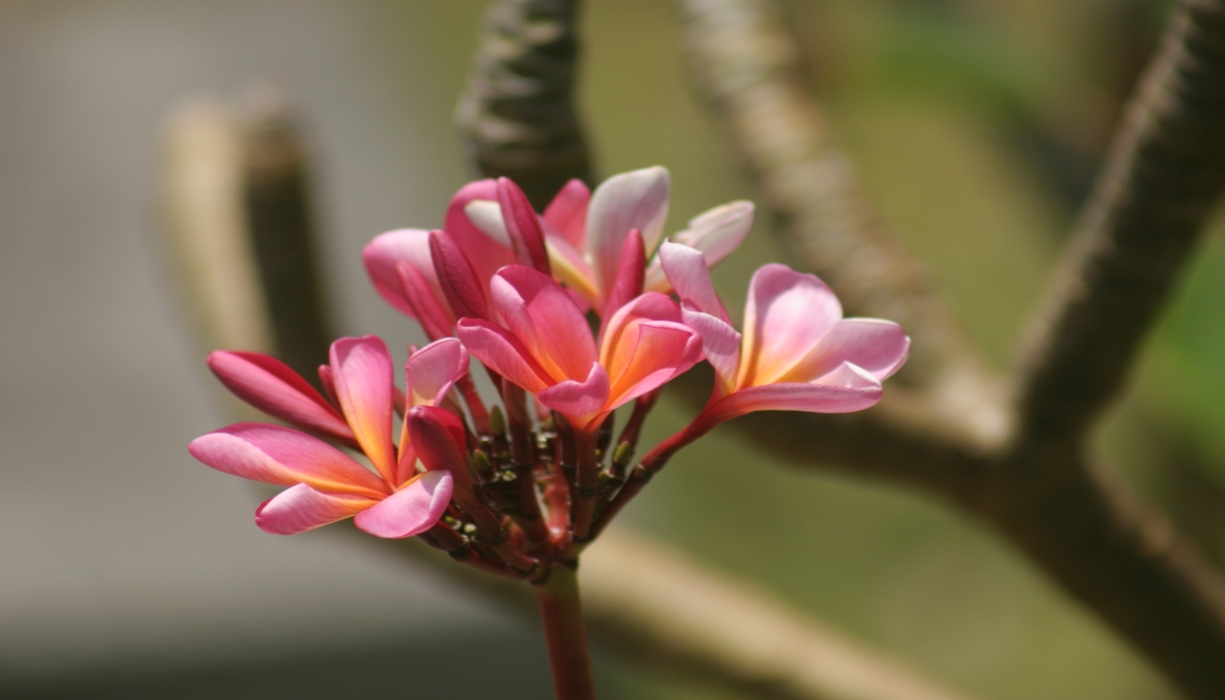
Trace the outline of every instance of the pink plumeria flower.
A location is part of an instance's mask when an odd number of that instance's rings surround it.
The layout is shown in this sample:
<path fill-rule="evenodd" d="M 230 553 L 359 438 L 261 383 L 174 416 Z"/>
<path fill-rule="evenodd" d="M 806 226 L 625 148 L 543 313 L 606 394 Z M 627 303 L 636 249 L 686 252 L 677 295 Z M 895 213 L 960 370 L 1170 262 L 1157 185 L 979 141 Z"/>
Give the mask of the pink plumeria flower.
<path fill-rule="evenodd" d="M 209 365 L 227 387 L 256 407 L 315 434 L 357 447 L 370 461 L 373 471 L 323 440 L 291 428 L 259 423 L 239 423 L 201 437 L 190 443 L 189 452 L 204 464 L 223 472 L 266 483 L 291 487 L 260 505 L 256 512 L 256 525 L 273 534 L 296 534 L 353 516 L 358 528 L 379 537 L 402 538 L 424 533 L 439 521 L 451 500 L 455 479 L 447 468 L 418 472 L 412 442 L 402 437 L 398 448 L 393 441 L 394 387 L 391 357 L 383 341 L 373 336 L 340 339 L 331 346 L 330 365 L 320 371 L 337 406 L 325 399 L 299 376 L 274 359 L 254 353 L 216 352 L 210 356 Z M 414 353 L 405 366 L 407 406 L 432 406 L 441 402 L 453 383 L 467 371 L 468 356 L 458 340 L 442 339 Z"/>
<path fill-rule="evenodd" d="M 659 255 L 668 278 L 682 300 L 684 321 L 702 336 L 705 357 L 714 368 L 717 378 L 715 390 L 700 419 L 713 424 L 757 410 L 786 410 L 829 413 L 858 411 L 874 405 L 882 395 L 881 382 L 899 369 L 907 358 L 910 340 L 895 322 L 864 318 L 842 318 L 842 307 L 834 294 L 819 278 L 776 264 L 764 265 L 752 277 L 747 300 L 743 336 L 734 329 L 712 283 L 701 252 L 678 243 L 664 242 Z"/>
<path fill-rule="evenodd" d="M 540 220 L 521 190 L 507 178 L 475 181 L 460 189 L 449 204 L 443 230 L 403 229 L 381 234 L 366 247 L 363 256 L 367 270 L 379 294 L 402 313 L 417 319 L 432 339 L 453 335 L 456 319 L 466 316 L 486 317 L 488 281 L 497 270 L 508 264 L 525 264 L 549 273 L 548 259 Z M 475 226 L 464 211 L 472 201 L 490 201 L 507 215 L 498 230 L 490 234 Z"/>
<path fill-rule="evenodd" d="M 547 275 L 523 266 L 508 266 L 497 273 L 491 281 L 491 305 L 501 325 L 468 317 L 459 322 L 458 333 L 466 348 L 482 363 L 516 385 L 535 395 L 541 404 L 562 414 L 580 432 L 592 430 L 609 411 L 658 387 L 692 367 L 701 357 L 701 340 L 695 332 L 683 323 L 680 306 L 662 293 L 646 293 L 627 302 L 606 322 L 598 347 L 582 311 L 565 289 Z"/>
<path fill-rule="evenodd" d="M 603 318 L 611 316 L 627 299 L 614 299 L 614 289 L 627 236 L 635 229 L 642 238 L 646 262 L 645 290 L 667 293 L 671 290 L 658 259 L 652 259 L 662 236 L 668 209 L 671 177 L 665 168 L 656 166 L 616 175 L 601 183 L 592 194 L 581 181 L 571 180 L 557 195 L 541 217 L 553 275 L 571 289 Z M 675 239 L 703 252 L 708 266 L 713 267 L 739 245 L 752 226 L 754 207 L 749 201 L 739 201 L 715 208 L 692 219 L 687 229 L 674 235 Z M 508 239 L 507 208 L 504 204 L 486 199 L 474 199 L 464 207 L 472 224 L 494 239 Z"/>

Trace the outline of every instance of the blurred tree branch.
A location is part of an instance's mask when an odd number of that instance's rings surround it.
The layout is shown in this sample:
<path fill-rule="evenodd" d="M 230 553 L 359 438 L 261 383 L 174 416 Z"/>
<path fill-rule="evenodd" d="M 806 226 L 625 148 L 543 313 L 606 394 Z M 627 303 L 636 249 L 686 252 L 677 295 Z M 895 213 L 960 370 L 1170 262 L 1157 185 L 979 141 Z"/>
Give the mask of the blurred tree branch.
<path fill-rule="evenodd" d="M 1082 460 L 1084 432 L 1117 390 L 1138 344 L 1225 183 L 1225 9 L 1219 1 L 1182 2 L 1116 137 L 1113 153 L 1069 250 L 1062 279 L 1051 295 L 1019 377 L 1015 411 L 987 400 L 969 411 L 1002 412 L 986 424 L 1007 430 L 946 429 L 947 436 L 971 436 L 971 441 L 950 440 L 913 419 L 928 412 L 947 416 L 938 371 L 918 394 L 881 404 L 883 410 L 850 417 L 793 414 L 742 418 L 738 426 L 761 446 L 797 461 L 893 477 L 943 495 L 987 519 L 1079 599 L 1116 627 L 1193 697 L 1220 697 L 1225 689 L 1225 596 L 1215 575 L 1161 517 L 1142 507 L 1124 488 Z M 868 212 L 844 157 L 830 144 L 827 122 L 806 86 L 797 44 L 775 3 L 764 0 L 680 0 L 685 36 L 697 83 L 727 125 L 747 165 L 783 223 L 783 235 L 801 263 L 831 280 L 856 311 L 900 319 L 915 335 L 916 348 L 933 336 L 936 359 L 920 368 L 962 363 L 962 343 L 939 340 L 954 337 L 937 302 L 923 285 L 911 286 L 913 266 Z M 867 293 L 855 285 L 875 278 Z M 952 385 L 975 394 L 973 383 Z"/>

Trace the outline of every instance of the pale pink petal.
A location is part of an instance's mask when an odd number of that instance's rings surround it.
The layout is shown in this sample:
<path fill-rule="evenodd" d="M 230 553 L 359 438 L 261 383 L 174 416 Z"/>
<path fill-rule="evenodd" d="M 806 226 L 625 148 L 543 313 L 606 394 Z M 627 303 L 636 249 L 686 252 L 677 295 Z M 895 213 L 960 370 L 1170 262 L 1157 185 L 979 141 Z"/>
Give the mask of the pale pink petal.
<path fill-rule="evenodd" d="M 307 531 L 345 519 L 374 505 L 377 501 L 359 497 L 321 493 L 304 483 L 295 485 L 260 505 L 255 514 L 255 522 L 259 528 L 271 534 L 290 535 Z"/>
<path fill-rule="evenodd" d="M 896 323 L 876 319 L 854 318 L 841 320 L 834 324 L 808 355 L 779 381 L 809 381 L 827 374 L 846 362 L 855 365 L 881 380 L 890 376 L 900 368 L 908 356 L 910 340 Z"/>
<path fill-rule="evenodd" d="M 417 317 L 412 304 L 405 296 L 397 266 L 405 262 L 422 275 L 429 293 L 441 296 L 441 290 L 434 275 L 428 240 L 428 231 L 417 229 L 403 229 L 382 234 L 373 239 L 363 250 L 364 264 L 377 292 L 390 304 L 402 313 L 411 317 Z"/>
<path fill-rule="evenodd" d="M 696 310 L 686 304 L 683 308 L 684 323 L 701 335 L 703 354 L 715 371 L 720 383 L 720 392 L 727 392 L 733 388 L 739 368 L 741 335 L 731 325 L 715 316 Z"/>
<path fill-rule="evenodd" d="M 475 319 L 462 319 L 457 327 L 457 333 L 465 348 L 483 364 L 491 370 L 530 393 L 537 393 L 549 385 L 548 374 L 532 359 L 531 355 L 515 337 L 507 331 L 490 323 Z"/>
<path fill-rule="evenodd" d="M 383 482 L 367 469 L 338 449 L 318 439 L 295 430 L 275 425 L 256 423 L 239 423 L 205 435 L 191 442 L 188 449 L 195 458 L 218 471 L 265 483 L 288 486 L 300 483 L 307 483 L 322 490 L 378 498 L 386 492 Z"/>
<path fill-rule="evenodd" d="M 304 379 L 282 362 L 272 357 L 258 353 L 244 352 L 216 351 L 208 356 L 208 366 L 225 386 L 243 401 L 268 414 L 309 431 L 321 433 L 346 442 L 353 442 L 354 436 L 339 412 Z"/>
<path fill-rule="evenodd" d="M 808 383 L 780 383 L 741 389 L 717 401 L 706 411 L 713 420 L 722 421 L 751 412 L 766 410 L 785 410 L 824 413 L 842 413 L 863 410 L 878 402 L 882 394 L 882 387 L 875 377 L 848 364 L 844 365 L 818 382 Z"/>
<path fill-rule="evenodd" d="M 488 308 L 485 291 L 487 285 L 477 277 L 476 273 L 469 260 L 452 239 L 444 232 L 440 230 L 430 231 L 429 243 L 433 264 L 443 293 L 451 309 L 456 317 L 467 317 L 488 318 Z"/>
<path fill-rule="evenodd" d="M 538 393 L 537 398 L 541 404 L 566 416 L 577 429 L 584 429 L 592 419 L 604 409 L 609 398 L 610 387 L 608 375 L 599 363 L 593 362 L 587 375 L 582 382 L 570 380 L 559 383 Z"/>
<path fill-rule="evenodd" d="M 589 188 L 581 180 L 573 179 L 566 183 L 545 210 L 543 217 L 550 225 L 576 249 L 582 250 L 584 246 L 584 236 L 588 205 L 591 196 Z"/>
<path fill-rule="evenodd" d="M 626 237 L 623 246 L 617 275 L 611 289 L 599 310 L 601 317 L 607 320 L 624 305 L 642 294 L 645 268 L 645 257 L 643 240 L 640 232 L 633 228 Z"/>
<path fill-rule="evenodd" d="M 645 249 L 650 253 L 658 245 L 667 213 L 670 188 L 670 175 L 666 169 L 657 166 L 613 176 L 599 185 L 592 195 L 587 213 L 585 247 L 594 267 L 594 276 L 600 289 L 606 289 L 611 285 L 619 265 L 618 260 L 625 237 L 631 229 L 638 229 L 643 236 Z"/>
<path fill-rule="evenodd" d="M 357 515 L 355 525 L 360 529 L 375 536 L 395 539 L 415 536 L 433 527 L 441 518 L 449 504 L 454 485 L 454 479 L 448 471 L 431 471 L 418 476 L 392 495 Z"/>
<path fill-rule="evenodd" d="M 730 320 L 724 306 L 716 294 L 707 264 L 704 257 L 700 251 L 682 244 L 665 241 L 659 251 L 659 259 L 671 285 L 683 302 L 687 302 L 698 310 L 719 318 L 727 324 Z"/>
<path fill-rule="evenodd" d="M 773 383 L 806 357 L 830 328 L 841 319 L 841 306 L 833 292 L 814 275 L 798 273 L 781 264 L 766 264 L 755 273 L 750 284 L 745 314 L 743 348 L 737 386 L 743 387 Z"/>
<path fill-rule="evenodd" d="M 686 230 L 678 233 L 673 237 L 677 242 L 701 251 L 705 258 L 707 266 L 712 268 L 739 246 L 753 226 L 755 207 L 750 201 L 736 201 L 714 208 L 690 220 Z"/>
<path fill-rule="evenodd" d="M 497 200 L 497 182 L 491 178 L 470 183 L 459 190 L 450 202 L 445 218 L 443 228 L 469 259 L 479 279 L 489 279 L 500 267 L 516 262 L 513 251 L 476 227 L 466 214 L 466 205 L 475 200 Z"/>
<path fill-rule="evenodd" d="M 498 200 L 501 206 L 504 224 L 515 251 L 517 263 L 531 267 L 545 274 L 550 274 L 548 254 L 545 246 L 544 233 L 538 216 L 526 196 L 518 186 L 508 178 L 502 177 L 497 180 Z"/>
<path fill-rule="evenodd" d="M 471 223 L 483 233 L 500 245 L 508 249 L 514 248 L 501 211 L 501 205 L 495 200 L 473 200 L 465 206 L 464 211 Z"/>
<path fill-rule="evenodd" d="M 493 305 L 505 325 L 555 383 L 569 379 L 584 380 L 597 356 L 595 344 L 587 321 L 568 293 L 550 277 L 531 268 L 515 265 L 504 268 L 492 279 L 490 287 Z"/>
<path fill-rule="evenodd" d="M 408 408 L 419 405 L 436 405 L 440 403 L 453 384 L 467 372 L 469 363 L 468 355 L 460 340 L 453 338 L 446 338 L 434 342 L 414 353 L 407 361 L 405 367 Z"/>
<path fill-rule="evenodd" d="M 367 336 L 359 338 L 341 338 L 331 345 L 330 358 L 337 395 L 342 410 L 362 450 L 385 480 L 394 480 L 396 461 L 392 437 L 392 417 L 394 409 L 393 388 L 394 384 L 391 357 L 384 342 L 376 336 Z"/>
<path fill-rule="evenodd" d="M 445 300 L 445 296 L 440 290 L 435 292 L 426 278 L 415 267 L 402 261 L 397 267 L 400 281 L 402 298 L 413 310 L 412 316 L 418 319 L 426 333 L 432 339 L 449 336 L 453 333 L 455 318 Z"/>

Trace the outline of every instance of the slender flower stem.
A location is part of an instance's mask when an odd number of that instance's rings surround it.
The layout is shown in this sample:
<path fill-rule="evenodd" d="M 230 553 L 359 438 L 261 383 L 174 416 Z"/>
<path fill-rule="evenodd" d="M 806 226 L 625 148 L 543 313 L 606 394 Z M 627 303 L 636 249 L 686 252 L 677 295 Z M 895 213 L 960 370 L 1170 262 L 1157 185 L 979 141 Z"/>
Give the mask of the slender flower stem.
<path fill-rule="evenodd" d="M 721 421 L 710 419 L 704 411 L 692 422 L 682 430 L 660 443 L 632 470 L 621 489 L 613 499 L 601 510 L 586 536 L 580 543 L 585 543 L 595 539 L 616 515 L 650 480 L 657 472 L 661 470 L 676 452 L 704 435 Z"/>
<path fill-rule="evenodd" d="M 585 624 L 580 603 L 575 567 L 564 564 L 556 565 L 546 580 L 534 586 L 544 629 L 552 673 L 556 700 L 596 700 L 590 662 Z"/>

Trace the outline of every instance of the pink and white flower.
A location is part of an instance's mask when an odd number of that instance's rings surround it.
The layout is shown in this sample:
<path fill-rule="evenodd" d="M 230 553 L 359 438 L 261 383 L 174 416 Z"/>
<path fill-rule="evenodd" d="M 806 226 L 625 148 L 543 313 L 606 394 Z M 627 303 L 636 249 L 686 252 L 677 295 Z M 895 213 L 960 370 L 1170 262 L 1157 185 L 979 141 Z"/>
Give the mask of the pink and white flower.
<path fill-rule="evenodd" d="M 882 396 L 882 381 L 897 371 L 907 359 L 910 340 L 894 322 L 865 318 L 843 318 L 841 305 L 832 291 L 814 275 L 799 273 L 777 263 L 760 267 L 751 280 L 746 307 L 743 337 L 732 325 L 725 308 L 715 293 L 702 252 L 681 244 L 665 242 L 659 254 L 668 278 L 682 300 L 684 322 L 702 336 L 704 355 L 716 371 L 716 387 L 700 421 L 715 423 L 758 410 L 789 410 L 826 413 L 858 412 L 875 404 Z"/>
<path fill-rule="evenodd" d="M 516 385 L 535 395 L 541 404 L 564 415 L 577 430 L 584 431 L 594 427 L 607 412 L 658 387 L 692 367 L 701 357 L 701 339 L 683 321 L 680 306 L 660 293 L 645 293 L 625 303 L 604 325 L 598 344 L 582 311 L 564 288 L 543 273 L 523 266 L 507 266 L 493 277 L 490 288 L 491 306 L 501 325 L 473 318 L 461 319 L 457 331 L 466 348 L 482 363 Z"/>
<path fill-rule="evenodd" d="M 332 344 L 329 366 L 320 369 L 335 405 L 280 362 L 259 354 L 218 351 L 210 356 L 209 365 L 225 385 L 250 404 L 307 431 L 361 449 L 373 470 L 321 439 L 292 428 L 260 423 L 239 423 L 200 437 L 188 446 L 192 455 L 213 469 L 261 482 L 290 487 L 256 509 L 256 524 L 273 534 L 295 534 L 354 516 L 358 528 L 380 537 L 399 538 L 420 534 L 434 526 L 448 507 L 456 483 L 452 471 L 442 468 L 419 471 L 413 443 L 402 436 L 398 447 L 393 440 L 394 394 L 392 362 L 385 344 L 375 336 L 341 339 Z M 442 339 L 418 351 L 405 363 L 407 407 L 437 405 L 467 369 L 468 355 L 456 339 Z"/>

